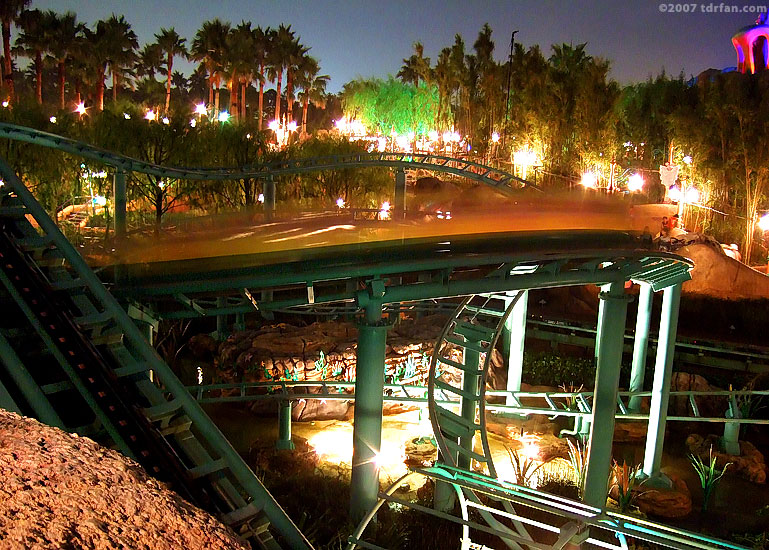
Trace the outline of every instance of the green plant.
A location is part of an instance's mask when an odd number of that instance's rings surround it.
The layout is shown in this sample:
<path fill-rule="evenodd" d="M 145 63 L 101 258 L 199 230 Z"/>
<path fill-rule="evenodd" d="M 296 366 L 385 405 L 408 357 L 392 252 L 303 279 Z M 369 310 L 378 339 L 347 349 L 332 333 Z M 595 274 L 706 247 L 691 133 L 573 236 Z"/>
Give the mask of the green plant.
<path fill-rule="evenodd" d="M 610 486 L 609 493 L 611 497 L 617 501 L 620 512 L 629 512 L 633 507 L 633 503 L 639 494 L 636 489 L 640 484 L 637 483 L 637 475 L 641 468 L 640 464 L 631 468 L 624 460 L 621 466 L 616 460 L 613 460 L 610 473 Z M 616 496 L 613 494 L 616 488 Z"/>
<path fill-rule="evenodd" d="M 709 500 L 712 493 L 728 467 L 732 463 L 726 463 L 722 469 L 717 468 L 717 457 L 713 456 L 712 445 L 709 449 L 709 460 L 706 464 L 699 456 L 692 454 L 689 455 L 689 459 L 699 478 L 703 492 L 702 512 L 707 511 Z"/>
<path fill-rule="evenodd" d="M 539 461 L 529 454 L 520 452 L 522 450 L 512 450 L 506 446 L 505 447 L 510 457 L 513 473 L 515 477 L 515 484 L 523 486 L 529 486 L 532 479 L 539 469 L 543 467 L 549 460 L 542 462 Z"/>
<path fill-rule="evenodd" d="M 569 461 L 573 471 L 574 481 L 578 489 L 578 494 L 581 499 L 584 495 L 585 482 L 587 466 L 587 450 L 586 446 L 578 440 L 574 441 L 567 439 L 569 450 Z"/>

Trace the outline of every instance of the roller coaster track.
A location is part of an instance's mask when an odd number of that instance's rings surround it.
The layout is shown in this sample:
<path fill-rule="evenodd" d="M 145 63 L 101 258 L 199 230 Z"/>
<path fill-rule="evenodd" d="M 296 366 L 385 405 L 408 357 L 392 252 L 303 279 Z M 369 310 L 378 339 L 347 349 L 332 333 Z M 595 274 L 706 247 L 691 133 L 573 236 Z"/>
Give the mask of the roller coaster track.
<path fill-rule="evenodd" d="M 538 189 L 535 185 L 502 170 L 465 160 L 438 155 L 418 153 L 375 153 L 339 155 L 286 160 L 272 163 L 256 164 L 239 168 L 195 168 L 159 166 L 112 152 L 68 138 L 30 128 L 0 122 L 0 137 L 52 148 L 105 164 L 127 172 L 139 172 L 165 178 L 212 181 L 243 179 L 258 179 L 309 172 L 350 168 L 385 167 L 410 170 L 421 169 L 452 174 L 488 185 L 504 193 L 509 193 L 525 188 Z"/>
<path fill-rule="evenodd" d="M 310 544 L 147 341 L 121 307 L 6 163 L 0 160 L 0 175 L 5 183 L 0 192 L 0 298 L 10 307 L 16 307 L 32 332 L 53 357 L 45 369 L 35 368 L 35 361 L 21 359 L 31 351 L 30 340 L 15 327 L 2 336 L 4 379 L 26 379 L 27 384 L 16 384 L 15 395 L 22 395 L 28 408 L 45 413 L 39 416 L 67 430 L 77 429 L 84 422 L 97 429 L 95 433 L 141 463 L 151 473 L 169 481 L 175 489 L 195 503 L 213 513 L 243 537 L 252 540 L 257 547 L 269 550 L 281 548 L 269 529 L 276 531 L 289 548 L 310 549 Z M 72 409 L 80 406 L 91 410 L 92 418 L 83 412 L 73 416 Z M 165 394 L 154 381 L 164 386 Z M 38 228 L 29 223 L 33 218 Z"/>

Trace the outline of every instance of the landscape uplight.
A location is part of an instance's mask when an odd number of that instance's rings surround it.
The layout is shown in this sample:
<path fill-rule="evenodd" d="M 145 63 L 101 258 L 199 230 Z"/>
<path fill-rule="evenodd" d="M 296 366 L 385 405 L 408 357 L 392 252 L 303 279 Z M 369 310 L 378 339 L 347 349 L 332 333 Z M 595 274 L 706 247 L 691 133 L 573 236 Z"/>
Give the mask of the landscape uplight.
<path fill-rule="evenodd" d="M 276 131 L 279 129 L 280 125 L 279 121 L 277 120 L 271 120 L 268 126 L 270 130 Z"/>
<path fill-rule="evenodd" d="M 297 128 L 297 123 L 293 120 L 289 122 L 287 126 L 288 131 L 294 132 Z"/>
<path fill-rule="evenodd" d="M 79 102 L 81 103 L 78 103 L 74 111 L 80 115 L 82 115 L 86 113 L 86 107 L 85 107 L 83 102 Z"/>
<path fill-rule="evenodd" d="M 629 177 L 627 185 L 629 192 L 637 192 L 642 190 L 644 183 L 643 177 L 640 174 L 636 173 Z"/>
<path fill-rule="evenodd" d="M 692 157 L 689 155 L 685 155 L 682 160 L 685 164 L 690 165 L 692 164 Z"/>
<path fill-rule="evenodd" d="M 168 125 L 170 123 L 170 119 L 167 117 L 163 117 L 162 122 L 164 123 L 162 124 Z"/>
<path fill-rule="evenodd" d="M 342 208 L 344 208 L 345 204 L 345 203 L 344 199 L 340 197 L 340 198 L 337 199 L 336 203 L 337 207 Z"/>
<path fill-rule="evenodd" d="M 190 123 L 189 123 L 192 128 L 195 128 L 197 124 L 197 122 L 194 118 L 190 120 Z"/>
<path fill-rule="evenodd" d="M 131 119 L 131 115 L 129 113 L 125 112 L 123 113 L 124 119 L 129 120 Z"/>
<path fill-rule="evenodd" d="M 497 132 L 493 132 L 491 138 L 492 143 L 496 143 L 495 144 L 499 142 L 500 138 L 499 134 Z"/>
<path fill-rule="evenodd" d="M 197 103 L 195 107 L 194 112 L 197 116 L 198 115 L 202 116 L 207 114 L 207 109 L 205 104 L 203 103 Z"/>
<path fill-rule="evenodd" d="M 227 111 L 223 111 L 219 113 L 218 118 L 217 116 L 218 121 L 223 123 L 228 121 L 230 117 L 230 115 Z"/>
<path fill-rule="evenodd" d="M 684 194 L 684 199 L 686 203 L 698 203 L 700 199 L 700 195 L 698 190 L 694 187 L 689 187 Z"/>
<path fill-rule="evenodd" d="M 530 150 L 519 150 L 513 153 L 513 160 L 515 165 L 521 167 L 521 177 L 526 180 L 528 168 L 537 164 L 537 157 L 536 153 Z"/>
<path fill-rule="evenodd" d="M 761 231 L 768 231 L 769 229 L 769 213 L 767 213 L 762 216 L 758 221 L 757 225 Z M 0 179 L 0 184 L 1 186 L 2 182 Z"/>
<path fill-rule="evenodd" d="M 144 118 L 149 121 L 155 120 L 156 119 L 156 115 L 154 111 L 150 109 L 151 110 L 147 110 L 147 111 Z"/>
<path fill-rule="evenodd" d="M 57 120 L 56 116 L 51 116 L 49 119 L 50 122 L 54 124 L 58 123 L 57 122 Z"/>
<path fill-rule="evenodd" d="M 597 177 L 595 173 L 589 171 L 582 174 L 582 177 L 580 183 L 583 187 L 588 188 L 595 188 L 597 185 Z"/>
<path fill-rule="evenodd" d="M 9 105 L 9 101 L 6 100 L 2 102 L 2 107 L 7 108 Z"/>

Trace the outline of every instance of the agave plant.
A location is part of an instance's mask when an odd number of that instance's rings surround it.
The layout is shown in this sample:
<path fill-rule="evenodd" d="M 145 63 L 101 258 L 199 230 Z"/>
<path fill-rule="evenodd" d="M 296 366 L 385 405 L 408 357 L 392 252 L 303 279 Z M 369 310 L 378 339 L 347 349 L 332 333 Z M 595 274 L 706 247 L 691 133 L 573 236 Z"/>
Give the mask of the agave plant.
<path fill-rule="evenodd" d="M 699 456 L 692 454 L 689 455 L 689 459 L 699 478 L 703 492 L 702 512 L 707 511 L 709 500 L 712 493 L 728 468 L 732 463 L 726 463 L 722 469 L 717 468 L 717 457 L 713 456 L 712 444 L 709 449 L 709 460 L 706 464 Z"/>
<path fill-rule="evenodd" d="M 585 482 L 587 467 L 587 447 L 578 441 L 575 442 L 570 439 L 566 439 L 569 446 L 569 460 L 573 470 L 575 478 L 574 480 L 578 490 L 578 494 L 581 499 L 584 495 Z"/>

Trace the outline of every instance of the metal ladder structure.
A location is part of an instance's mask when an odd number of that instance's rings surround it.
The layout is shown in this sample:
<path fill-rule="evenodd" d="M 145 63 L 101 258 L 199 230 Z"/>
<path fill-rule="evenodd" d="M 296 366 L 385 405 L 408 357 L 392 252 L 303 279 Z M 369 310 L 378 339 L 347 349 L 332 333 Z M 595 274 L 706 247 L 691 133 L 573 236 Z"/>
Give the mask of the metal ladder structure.
<path fill-rule="evenodd" d="M 100 438 L 139 462 L 151 473 L 167 481 L 187 499 L 214 514 L 257 548 L 276 550 L 281 548 L 271 529 L 292 549 L 311 549 L 311 545 L 181 383 L 167 364 L 160 358 L 122 308 L 7 164 L 0 161 L 0 240 L 0 300 L 16 309 L 19 327 L 7 327 L 0 336 L 3 373 L 0 380 L 18 407 L 56 426 Z M 47 350 L 44 368 L 22 358 L 29 353 L 29 334 L 33 332 Z"/>

